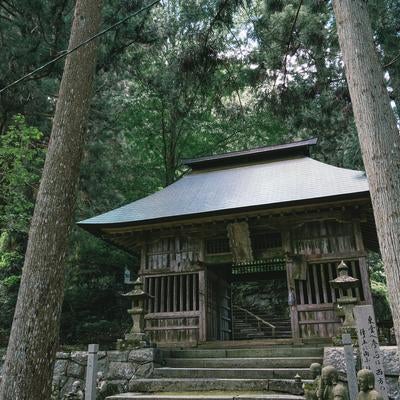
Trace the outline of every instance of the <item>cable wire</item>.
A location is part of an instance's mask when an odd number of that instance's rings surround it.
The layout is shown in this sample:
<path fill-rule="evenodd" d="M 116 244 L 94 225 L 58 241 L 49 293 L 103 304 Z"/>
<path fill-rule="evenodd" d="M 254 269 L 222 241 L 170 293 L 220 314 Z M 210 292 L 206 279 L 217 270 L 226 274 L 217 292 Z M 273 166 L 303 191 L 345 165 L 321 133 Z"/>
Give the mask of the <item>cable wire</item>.
<path fill-rule="evenodd" d="M 162 0 L 155 0 L 148 5 L 124 18 L 120 21 L 101 31 L 79 44 L 73 48 L 63 51 L 60 55 L 46 63 L 29 73 L 23 76 L 17 80 L 11 83 L 0 90 L 0 94 L 23 81 L 52 64 L 63 58 L 99 37 L 121 25 L 129 19 L 151 8 Z"/>

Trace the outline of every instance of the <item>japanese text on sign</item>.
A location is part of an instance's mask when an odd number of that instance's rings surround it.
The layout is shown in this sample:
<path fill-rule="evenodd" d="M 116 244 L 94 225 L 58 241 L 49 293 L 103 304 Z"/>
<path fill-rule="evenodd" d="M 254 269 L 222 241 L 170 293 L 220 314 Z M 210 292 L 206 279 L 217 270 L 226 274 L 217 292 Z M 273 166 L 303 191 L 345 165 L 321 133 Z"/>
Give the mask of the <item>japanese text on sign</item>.
<path fill-rule="evenodd" d="M 372 305 L 366 305 L 364 306 L 356 306 L 354 309 L 354 314 L 357 326 L 357 332 L 360 350 L 361 360 L 363 368 L 371 370 L 375 376 L 375 389 L 381 393 L 384 399 L 388 399 L 388 394 L 384 371 L 383 360 L 379 345 L 378 337 L 378 333 Z"/>

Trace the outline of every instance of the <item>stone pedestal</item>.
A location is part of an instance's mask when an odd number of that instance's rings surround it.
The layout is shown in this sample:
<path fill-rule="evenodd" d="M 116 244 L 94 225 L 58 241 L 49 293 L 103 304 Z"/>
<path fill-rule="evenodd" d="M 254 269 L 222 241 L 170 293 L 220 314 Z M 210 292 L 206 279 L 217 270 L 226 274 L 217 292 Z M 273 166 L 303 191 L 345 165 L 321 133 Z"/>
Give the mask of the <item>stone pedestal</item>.
<path fill-rule="evenodd" d="M 333 338 L 333 343 L 336 345 L 341 345 L 342 341 L 342 334 L 349 334 L 351 337 L 353 345 L 357 347 L 357 335 L 356 324 L 353 313 L 353 309 L 358 303 L 358 299 L 352 296 L 351 290 L 357 287 L 359 283 L 358 279 L 352 277 L 348 275 L 349 270 L 347 265 L 342 261 L 337 268 L 337 278 L 329 282 L 333 289 L 339 289 L 342 293 L 346 293 L 346 295 L 342 295 L 337 300 L 338 310 L 343 318 L 343 323 L 340 330 L 340 334 Z"/>
<path fill-rule="evenodd" d="M 127 334 L 126 334 L 124 339 L 118 339 L 117 342 L 117 349 L 120 351 L 137 349 L 138 348 L 144 348 L 151 347 L 147 337 L 144 333 L 140 334 L 141 333 L 129 333 Z"/>
<path fill-rule="evenodd" d="M 341 315 L 344 319 L 338 335 L 332 338 L 333 344 L 337 346 L 341 346 L 342 342 L 342 335 L 349 334 L 351 338 L 352 345 L 356 347 L 358 346 L 357 333 L 356 325 L 353 313 L 354 308 L 358 301 L 355 297 L 347 296 L 343 296 L 337 300 L 338 307 L 340 307 L 340 311 Z"/>

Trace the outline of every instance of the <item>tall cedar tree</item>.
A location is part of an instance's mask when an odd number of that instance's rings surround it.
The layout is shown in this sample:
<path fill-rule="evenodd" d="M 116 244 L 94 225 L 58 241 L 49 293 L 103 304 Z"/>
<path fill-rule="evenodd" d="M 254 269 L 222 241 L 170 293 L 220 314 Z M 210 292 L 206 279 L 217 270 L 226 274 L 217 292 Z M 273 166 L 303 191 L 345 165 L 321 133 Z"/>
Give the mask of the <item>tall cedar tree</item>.
<path fill-rule="evenodd" d="M 29 237 L 16 309 L 4 367 L 0 395 L 0 400 L 27 400 L 38 399 L 45 400 L 50 398 L 53 366 L 58 343 L 59 324 L 64 286 L 64 265 L 68 238 L 73 216 L 79 172 L 89 107 L 89 102 L 96 61 L 97 44 L 93 41 L 67 57 L 58 97 L 49 146 L 30 230 Z M 98 32 L 101 20 L 101 0 L 77 0 L 69 45 L 70 49 Z"/>
<path fill-rule="evenodd" d="M 363 159 L 369 183 L 372 202 L 382 256 L 384 262 L 390 300 L 397 343 L 400 348 L 400 195 L 400 135 L 396 123 L 396 119 L 391 107 L 389 95 L 385 84 L 383 71 L 373 41 L 373 34 L 368 14 L 367 1 L 363 0 L 335 0 L 333 4 L 337 25 L 337 30 L 345 68 Z"/>

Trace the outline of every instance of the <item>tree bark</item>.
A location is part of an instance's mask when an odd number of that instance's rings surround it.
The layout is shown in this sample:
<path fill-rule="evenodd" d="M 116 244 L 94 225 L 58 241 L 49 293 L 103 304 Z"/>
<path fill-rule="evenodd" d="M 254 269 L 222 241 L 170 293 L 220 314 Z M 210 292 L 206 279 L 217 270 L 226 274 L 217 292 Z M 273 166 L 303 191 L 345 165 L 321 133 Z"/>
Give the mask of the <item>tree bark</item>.
<path fill-rule="evenodd" d="M 69 233 L 72 222 L 76 196 L 76 190 L 83 147 L 92 84 L 96 60 L 97 41 L 93 41 L 67 56 L 59 93 L 47 155 L 30 229 L 29 237 L 18 298 L 5 363 L 3 367 L 3 378 L 0 388 L 0 400 L 45 400 L 50 398 L 53 367 L 58 343 L 59 324 L 64 288 L 64 264 Z M 69 45 L 71 49 L 99 31 L 101 19 L 101 0 L 77 0 Z"/>
<path fill-rule="evenodd" d="M 369 18 L 366 0 L 334 0 L 333 5 L 336 18 L 338 36 L 343 58 L 363 159 L 369 183 L 371 197 L 382 256 L 384 262 L 390 301 L 397 343 L 400 349 L 400 202 L 400 136 L 394 113 L 391 107 L 389 96 L 384 80 L 383 70 L 376 51 L 373 40 L 373 34 Z"/>

